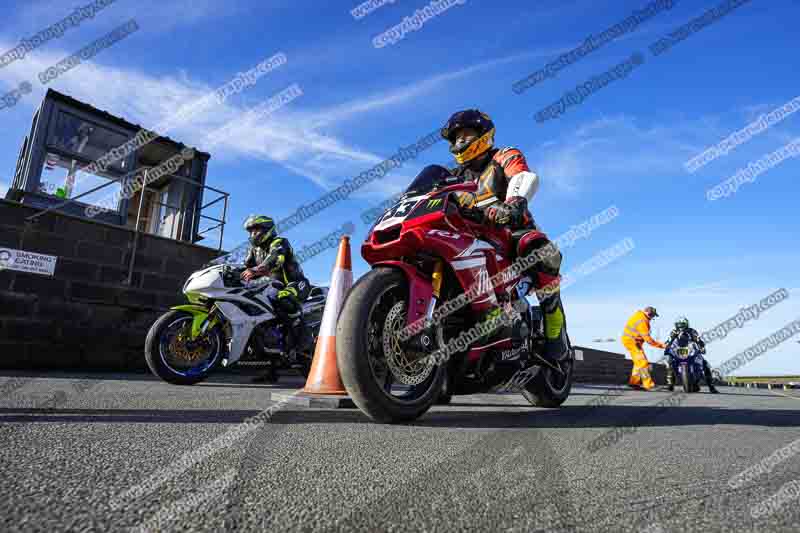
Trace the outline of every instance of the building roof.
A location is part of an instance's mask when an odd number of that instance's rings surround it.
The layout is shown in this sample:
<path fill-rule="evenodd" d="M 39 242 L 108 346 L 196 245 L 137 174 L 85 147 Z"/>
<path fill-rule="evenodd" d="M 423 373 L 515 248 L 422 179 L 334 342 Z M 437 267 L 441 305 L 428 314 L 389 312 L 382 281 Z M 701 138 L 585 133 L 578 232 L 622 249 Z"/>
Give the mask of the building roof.
<path fill-rule="evenodd" d="M 44 98 L 52 98 L 68 104 L 74 107 L 79 108 L 91 114 L 100 115 L 103 119 L 127 129 L 138 131 L 146 128 L 140 125 L 132 123 L 118 116 L 112 114 L 104 110 L 99 109 L 65 94 L 49 88 Z M 158 138 L 158 142 L 169 144 L 179 150 L 188 146 L 185 144 L 174 140 L 166 136 L 162 136 Z M 195 154 L 202 156 L 207 160 L 210 159 L 210 154 L 199 150 L 195 149 Z"/>

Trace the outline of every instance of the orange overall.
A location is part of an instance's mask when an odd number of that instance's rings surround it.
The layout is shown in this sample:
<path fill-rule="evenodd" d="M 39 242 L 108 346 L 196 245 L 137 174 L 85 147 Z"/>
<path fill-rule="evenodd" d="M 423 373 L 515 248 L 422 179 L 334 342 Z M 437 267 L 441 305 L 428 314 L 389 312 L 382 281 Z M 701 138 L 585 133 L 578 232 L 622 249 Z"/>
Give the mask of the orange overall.
<path fill-rule="evenodd" d="M 631 356 L 633 363 L 633 367 L 630 379 L 629 384 L 633 386 L 640 386 L 647 390 L 651 390 L 655 385 L 650 373 L 650 366 L 645 353 L 642 348 L 645 342 L 655 347 L 663 349 L 665 345 L 653 339 L 650 334 L 650 319 L 644 311 L 637 311 L 629 320 L 626 325 L 621 341 L 624 346 Z"/>

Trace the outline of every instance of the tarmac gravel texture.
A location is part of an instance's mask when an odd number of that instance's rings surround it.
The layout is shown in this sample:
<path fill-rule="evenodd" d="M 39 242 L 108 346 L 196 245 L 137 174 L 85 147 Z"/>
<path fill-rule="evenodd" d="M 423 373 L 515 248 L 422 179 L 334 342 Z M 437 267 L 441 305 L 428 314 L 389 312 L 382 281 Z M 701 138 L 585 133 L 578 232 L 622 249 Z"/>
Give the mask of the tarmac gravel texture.
<path fill-rule="evenodd" d="M 165 384 L 145 374 L 32 373 L 7 371 L 0 373 L 0 415 L 0 531 L 219 531 L 224 529 L 286 531 L 800 531 L 800 499 L 787 502 L 773 513 L 755 520 L 751 509 L 800 477 L 800 455 L 786 459 L 769 472 L 733 490 L 728 480 L 800 437 L 800 392 L 721 388 L 722 394 L 693 393 L 673 407 L 661 408 L 670 393 L 625 390 L 597 407 L 586 405 L 616 386 L 577 386 L 562 409 L 534 409 L 519 395 L 482 395 L 455 397 L 449 406 L 437 406 L 412 425 L 376 425 L 355 409 L 307 409 L 290 405 L 281 406 L 268 421 L 243 432 L 242 422 L 272 406 L 267 390 L 290 390 L 303 384 L 295 378 L 285 377 L 276 385 L 253 385 L 246 373 L 221 374 L 200 385 L 183 387 Z M 588 444 L 618 427 L 628 428 L 609 446 L 592 452 Z"/>

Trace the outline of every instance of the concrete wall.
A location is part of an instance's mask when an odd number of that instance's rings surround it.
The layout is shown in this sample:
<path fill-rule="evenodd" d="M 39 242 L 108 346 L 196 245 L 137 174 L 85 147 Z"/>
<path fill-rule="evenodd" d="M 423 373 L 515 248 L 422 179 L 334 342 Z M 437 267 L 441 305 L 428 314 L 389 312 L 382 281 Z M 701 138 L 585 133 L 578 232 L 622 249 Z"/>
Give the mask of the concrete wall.
<path fill-rule="evenodd" d="M 576 361 L 574 373 L 574 381 L 588 383 L 619 384 L 627 383 L 632 369 L 632 361 L 628 359 L 622 354 L 575 346 L 575 349 L 582 351 L 583 361 Z M 652 376 L 657 385 L 666 385 L 665 365 L 653 363 Z"/>
<path fill-rule="evenodd" d="M 38 210 L 0 199 L 0 246 L 58 256 L 54 277 L 5 270 L 0 272 L 0 368 L 94 368 L 123 369 L 144 368 L 143 345 L 147 331 L 158 315 L 170 306 L 185 302 L 181 289 L 188 275 L 219 254 L 216 250 L 149 235 L 140 234 L 131 286 L 126 284 L 134 233 L 127 229 L 59 213 L 48 213 L 32 224 L 25 224 L 24 219 Z"/>

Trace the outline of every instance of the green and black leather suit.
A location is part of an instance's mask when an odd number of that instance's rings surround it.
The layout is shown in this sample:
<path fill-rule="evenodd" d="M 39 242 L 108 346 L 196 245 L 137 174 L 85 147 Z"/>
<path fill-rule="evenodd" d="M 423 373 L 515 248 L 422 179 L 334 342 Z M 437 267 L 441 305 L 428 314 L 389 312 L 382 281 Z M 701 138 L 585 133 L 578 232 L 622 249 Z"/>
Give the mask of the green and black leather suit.
<path fill-rule="evenodd" d="M 275 237 L 266 247 L 252 246 L 245 261 L 245 267 L 255 270 L 258 275 L 268 275 L 285 284 L 288 291 L 301 303 L 308 297 L 311 287 L 299 263 L 296 259 L 292 248 L 287 239 L 280 237 Z"/>
<path fill-rule="evenodd" d="M 285 284 L 284 288 L 278 292 L 277 302 L 275 302 L 276 310 L 285 319 L 295 319 L 301 316 L 302 304 L 308 297 L 311 290 L 311 286 L 294 254 L 291 246 L 287 239 L 275 236 L 266 246 L 251 246 L 245 261 L 245 266 L 255 272 L 257 276 L 268 276 Z M 302 346 L 308 343 L 308 335 L 303 324 L 297 324 L 300 328 L 297 333 L 300 337 L 299 341 Z"/>

